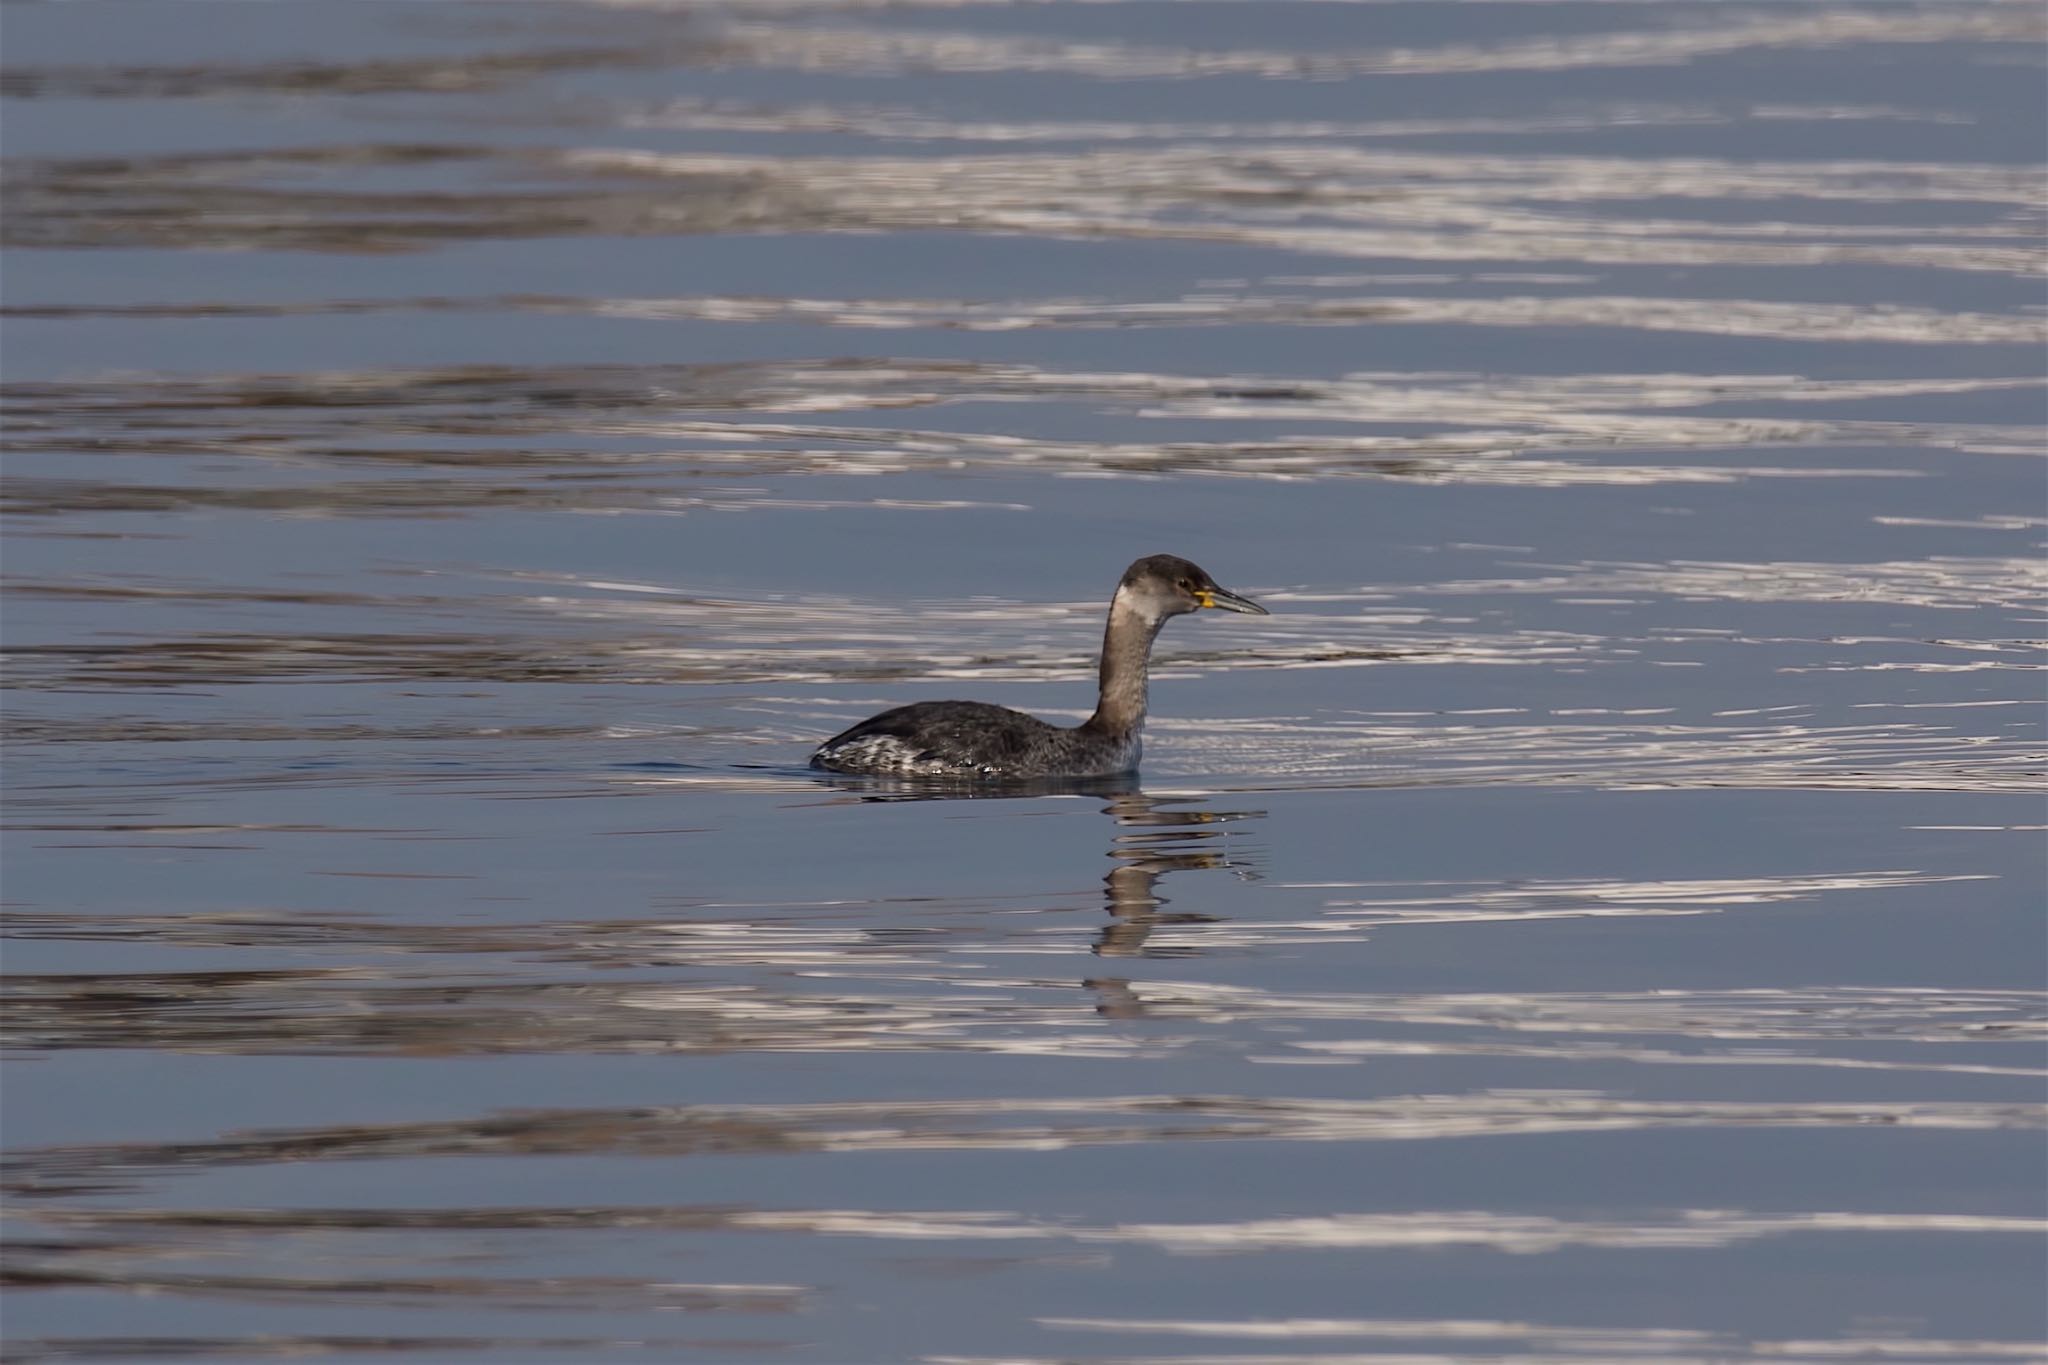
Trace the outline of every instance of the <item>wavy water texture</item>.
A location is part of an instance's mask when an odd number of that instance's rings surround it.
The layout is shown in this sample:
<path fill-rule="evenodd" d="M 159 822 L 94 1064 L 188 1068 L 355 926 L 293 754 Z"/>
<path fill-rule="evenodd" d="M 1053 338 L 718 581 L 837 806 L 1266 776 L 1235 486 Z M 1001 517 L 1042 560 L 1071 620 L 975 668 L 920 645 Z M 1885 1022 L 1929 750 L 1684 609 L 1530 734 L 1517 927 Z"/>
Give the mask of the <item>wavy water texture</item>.
<path fill-rule="evenodd" d="M 687 98 L 620 115 L 622 127 L 746 133 L 837 133 L 896 142 L 930 141 L 992 143 L 1433 138 L 1479 134 L 1503 136 L 1588 132 L 1619 127 L 1701 127 L 1753 122 L 1793 123 L 1845 121 L 1963 123 L 1968 119 L 1952 113 L 1895 106 L 1754 105 L 1743 107 L 1707 104 L 1683 105 L 1640 102 L 1584 105 L 1578 110 L 1515 119 L 1474 117 L 1272 122 L 1241 121 L 1159 122 L 1058 119 L 1024 122 L 968 121 L 924 116 L 908 108 L 846 105 L 776 106 Z"/>
<path fill-rule="evenodd" d="M 874 1210 L 635 1205 L 626 1207 L 508 1207 L 482 1210 L 367 1208 L 250 1210 L 208 1209 L 109 1211 L 39 1206 L 34 1219 L 51 1236 L 32 1249 L 41 1264 L 23 1270 L 20 1283 L 127 1284 L 159 1294 L 288 1300 L 300 1294 L 341 1294 L 388 1302 L 538 1293 L 523 1306 L 604 1310 L 642 1294 L 689 1313 L 784 1313 L 801 1309 L 803 1288 L 771 1285 L 672 1285 L 442 1278 L 417 1284 L 352 1279 L 341 1266 L 386 1255 L 399 1240 L 435 1245 L 444 1256 L 503 1259 L 489 1248 L 512 1234 L 647 1236 L 662 1233 L 701 1239 L 774 1235 L 875 1243 L 925 1243 L 966 1253 L 995 1245 L 1062 1244 L 1084 1252 L 1132 1245 L 1176 1255 L 1244 1256 L 1312 1250 L 1483 1250 L 1536 1257 L 1579 1249 L 1704 1251 L 1785 1238 L 1965 1236 L 1992 1241 L 2041 1235 L 2042 1220 L 1961 1215 L 1677 1209 L 1625 1222 L 1448 1211 L 1336 1215 L 1216 1224 L 1107 1224 L 1037 1218 L 1008 1210 Z M 1338 1318 L 1226 1320 L 1044 1316 L 1037 1320 L 1051 1330 L 1273 1341 L 1324 1339 L 1524 1348 L 1516 1358 L 1706 1360 L 1750 1358 L 1810 1360 L 1897 1354 L 1886 1347 L 1909 1346 L 1911 1359 L 1992 1360 L 2032 1357 L 2019 1343 L 1886 1338 L 1744 1343 L 1698 1330 L 1543 1326 L 1526 1322 Z M 257 1266 L 280 1238 L 318 1235 L 311 1268 L 293 1276 Z M 694 1343 L 672 1337 L 664 1341 L 569 1342 L 507 1339 L 475 1345 L 680 1349 Z M 247 1262 L 249 1274 L 179 1273 L 166 1267 L 203 1259 Z M 448 1339 L 393 1340 L 385 1349 L 452 1348 Z M 345 1342 L 305 1339 L 298 1350 L 344 1350 Z M 1273 1356 L 1156 1358 L 1237 1362 Z"/>
<path fill-rule="evenodd" d="M 26 319 L 147 318 L 270 318 L 422 313 L 502 313 L 583 314 L 624 319 L 757 323 L 792 323 L 853 329 L 990 332 L 1264 326 L 1448 325 L 1503 328 L 1592 327 L 1823 342 L 1872 342 L 1948 346 L 1961 344 L 2034 345 L 2048 339 L 2048 320 L 2035 315 L 1947 311 L 1906 306 L 1601 295 L 1509 295 L 1476 298 L 1357 294 L 1335 296 L 1217 289 L 1171 299 L 1072 298 L 1044 300 L 779 298 L 763 296 L 600 298 L 548 295 L 333 300 L 266 304 L 235 302 L 6 306 L 0 315 Z M 1546 283 L 1541 277 L 1500 272 L 1390 277 L 1395 284 Z"/>
<path fill-rule="evenodd" d="M 212 27 L 129 0 L 11 9 L 6 70 L 6 788 L 7 1360 L 27 1362 L 338 1358 L 1258 1365 L 2036 1359 L 2042 1260 L 2039 796 L 2044 780 L 2043 273 L 2037 3 L 1463 3 L 553 0 L 525 6 L 244 7 Z M 1156 549 L 1191 555 L 1274 614 L 1173 622 L 1157 642 L 1143 778 L 983 789 L 820 775 L 802 765 L 823 736 L 906 700 L 978 697 L 1069 723 L 1087 715 L 1115 572 Z"/>
<path fill-rule="evenodd" d="M 1661 32 L 1638 30 L 1490 44 L 1454 44 L 1422 49 L 1396 48 L 1341 52 L 1204 51 L 1107 43 L 1075 44 L 1006 37 L 875 29 L 732 25 L 723 32 L 752 61 L 765 65 L 885 74 L 931 69 L 957 73 L 1058 72 L 1114 79 L 1248 75 L 1277 79 L 1321 79 L 1365 75 L 1436 75 L 1674 65 L 1754 49 L 1783 51 L 1861 43 L 1886 44 L 2029 41 L 2048 36 L 2037 15 L 2011 5 L 1950 12 L 1861 10 L 1837 7 L 1809 15 L 1766 15 L 1731 10 L 1716 23 Z"/>
<path fill-rule="evenodd" d="M 1937 1131 L 2029 1131 L 2048 1127 L 2048 1107 L 2020 1102 L 1790 1103 L 1723 1101 L 1640 1101 L 1575 1091 L 1512 1091 L 1349 1100 L 1164 1095 L 720 1106 L 672 1106 L 653 1109 L 521 1112 L 461 1121 L 368 1125 L 240 1134 L 193 1143 L 137 1143 L 26 1150 L 12 1163 L 10 1179 L 19 1195 L 63 1192 L 71 1182 L 274 1163 L 603 1153 L 674 1158 L 738 1152 L 770 1154 L 972 1151 L 1058 1151 L 1080 1147 L 1195 1142 L 1405 1142 L 1481 1136 L 1495 1138 L 1685 1128 L 1853 1128 L 1871 1125 Z"/>
<path fill-rule="evenodd" d="M 2028 723 L 2019 734 L 1988 732 L 1974 726 L 1923 724 L 1822 725 L 1804 724 L 1559 723 L 1381 722 L 1335 719 L 1309 725 L 1267 720 L 1163 726 L 1162 752 L 1184 769 L 1213 776 L 1226 790 L 1376 781 L 1390 785 L 1493 782 L 1640 789 L 1703 787 L 2029 793 L 2039 788 L 2048 764 L 2037 726 Z"/>
<path fill-rule="evenodd" d="M 537 371 L 510 367 L 9 384 L 10 452 L 44 458 L 10 478 L 7 508 L 18 515 L 219 510 L 336 515 L 443 516 L 509 509 L 682 514 L 722 510 L 854 506 L 943 509 L 989 505 L 968 497 L 812 501 L 760 488 L 707 486 L 705 480 L 854 474 L 1077 473 L 1151 477 L 1173 474 L 1288 480 L 1362 476 L 1415 482 L 1543 487 L 1726 484 L 1758 479 L 1913 477 L 1913 471 L 1804 460 L 1787 466 L 1729 463 L 1730 451 L 1874 445 L 1994 453 L 2039 449 L 2039 429 L 2012 424 L 1729 415 L 1732 407 L 1802 407 L 2038 389 L 2039 379 L 1839 381 L 1768 375 L 1592 375 L 1515 379 L 1459 374 L 1356 374 L 1328 381 L 1049 371 L 1026 365 L 840 361 Z M 1260 423 L 1282 432 L 1248 440 L 1077 441 L 1020 435 L 975 423 L 977 406 L 1055 405 L 1143 419 Z M 232 485 L 48 473 L 86 453 L 102 464 L 117 456 L 228 458 L 247 471 Z M 864 414 L 921 409 L 946 426 L 875 425 Z M 793 414 L 844 414 L 841 423 L 788 420 Z M 1651 465 L 1614 459 L 1632 451 L 1664 456 Z M 1330 424 L 1367 429 L 1359 434 L 1323 434 Z"/>
<path fill-rule="evenodd" d="M 2040 1078 L 2048 1072 L 2025 1061 L 1948 1060 L 1921 1052 L 1889 1058 L 1864 1056 L 1854 1043 L 2037 1045 L 2048 1031 L 2042 995 L 2033 992 L 1770 990 L 1619 995 L 1317 996 L 1168 981 L 1030 981 L 987 975 L 935 978 L 916 967 L 1054 954 L 1061 938 L 1097 937 L 1104 956 L 1192 956 L 1301 942 L 1357 942 L 1360 927 L 1417 922 L 1348 916 L 1237 929 L 1124 908 L 1107 929 L 1030 933 L 994 943 L 932 924 L 887 940 L 865 931 L 768 922 L 596 928 L 551 956 L 616 967 L 630 951 L 640 967 L 777 968 L 870 983 L 867 989 L 824 991 L 713 982 L 584 984 L 574 980 L 460 983 L 364 969 L 19 977 L 10 989 L 10 1045 L 41 1050 L 152 1046 L 214 1055 L 475 1055 L 544 1053 L 945 1052 L 1103 1060 L 1229 1049 L 1270 1060 L 1490 1057 L 1570 1063 L 1829 1069 Z M 488 934 L 475 944 L 448 927 L 398 939 L 410 951 L 506 950 Z M 263 943 L 264 924 L 194 924 L 170 941 Z M 329 945 L 378 936 L 366 926 L 328 925 L 318 937 Z M 1183 1032 L 1140 1037 L 1109 1021 L 1173 1021 Z M 1661 912 L 1604 909 L 1516 915 L 1515 920 Z M 1308 1026 L 1323 1034 L 1338 1026 L 1387 1031 L 1376 1036 L 1287 1037 Z M 1426 922 L 1467 924 L 1506 916 L 1443 912 Z M 106 925 L 102 936 L 142 938 L 148 922 Z M 36 919 L 26 917 L 14 935 L 38 938 Z"/>
<path fill-rule="evenodd" d="M 1537 1254 L 1577 1246 L 1700 1249 L 1789 1234 L 1864 1231 L 2032 1234 L 2044 1229 L 2041 1220 L 1948 1214 L 1862 1214 L 1842 1212 L 1796 1212 L 1772 1216 L 1708 1209 L 1678 1210 L 1632 1223 L 1426 1211 L 1409 1214 L 1286 1219 L 1235 1225 L 1075 1225 L 1036 1220 L 1013 1212 L 938 1210 L 912 1214 L 852 1209 L 739 1210 L 702 1206 L 579 1208 L 271 1210 L 103 1210 L 38 1206 L 33 1211 L 36 1221 L 56 1227 L 95 1230 L 363 1230 L 448 1231 L 557 1227 L 672 1227 L 720 1230 L 773 1230 L 898 1240 L 1007 1240 L 1068 1239 L 1087 1242 L 1138 1241 L 1176 1252 L 1281 1250 L 1293 1245 L 1478 1245 L 1520 1254 Z"/>
<path fill-rule="evenodd" d="M 1472 261 L 1678 267 L 1854 265 L 2038 277 L 2037 179 L 2028 167 L 1851 161 L 1793 163 L 1579 156 L 1510 156 L 1370 150 L 1329 142 L 1251 146 L 1233 142 L 1077 152 L 822 158 L 594 147 L 509 153 L 466 144 L 376 144 L 249 153 L 179 153 L 111 161 L 49 160 L 10 169 L 8 243 L 36 247 L 197 246 L 360 252 L 411 250 L 471 239 L 722 234 L 946 231 L 1058 238 L 1209 242 L 1315 255 L 1449 264 Z M 1615 213 L 1619 205 L 1752 204 L 1750 220 Z M 383 180 L 430 179 L 436 189 L 349 189 L 349 179 L 374 170 Z M 1843 211 L 1865 204 L 1922 210 L 1894 224 Z M 1930 225 L 1925 208 L 1943 208 L 1946 221 Z M 529 187 L 509 192 L 492 184 L 509 178 Z"/>

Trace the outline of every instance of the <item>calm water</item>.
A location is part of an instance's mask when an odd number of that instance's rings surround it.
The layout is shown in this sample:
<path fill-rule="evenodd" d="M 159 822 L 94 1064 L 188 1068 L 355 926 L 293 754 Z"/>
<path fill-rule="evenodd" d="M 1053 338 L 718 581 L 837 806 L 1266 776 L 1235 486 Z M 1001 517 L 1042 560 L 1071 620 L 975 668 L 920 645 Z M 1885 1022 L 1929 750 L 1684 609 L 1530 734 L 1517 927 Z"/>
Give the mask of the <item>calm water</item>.
<path fill-rule="evenodd" d="M 2033 3 L 349 4 L 17 4 L 6 11 L 10 1024 L 10 1361 L 301 1359 L 1191 1365 L 2040 1359 L 2044 1324 L 2043 415 L 2043 19 Z M 1164 635 L 1141 782 L 976 801 L 815 779 L 801 765 L 815 741 L 885 704 L 964 694 L 1074 719 L 1087 711 L 1102 605 L 1126 561 L 1184 553 L 1276 614 L 1177 621 Z"/>

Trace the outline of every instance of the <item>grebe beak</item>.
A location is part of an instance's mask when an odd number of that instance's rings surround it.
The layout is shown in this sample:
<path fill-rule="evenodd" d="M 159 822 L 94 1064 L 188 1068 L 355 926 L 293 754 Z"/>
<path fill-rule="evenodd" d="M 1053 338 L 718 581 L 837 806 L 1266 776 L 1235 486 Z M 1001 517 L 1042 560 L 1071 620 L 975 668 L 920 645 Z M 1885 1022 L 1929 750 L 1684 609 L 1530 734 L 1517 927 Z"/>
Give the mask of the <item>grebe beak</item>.
<path fill-rule="evenodd" d="M 1196 591 L 1194 595 L 1199 605 L 1204 608 L 1217 608 L 1245 614 L 1268 615 L 1267 609 L 1251 599 L 1214 585 Z"/>

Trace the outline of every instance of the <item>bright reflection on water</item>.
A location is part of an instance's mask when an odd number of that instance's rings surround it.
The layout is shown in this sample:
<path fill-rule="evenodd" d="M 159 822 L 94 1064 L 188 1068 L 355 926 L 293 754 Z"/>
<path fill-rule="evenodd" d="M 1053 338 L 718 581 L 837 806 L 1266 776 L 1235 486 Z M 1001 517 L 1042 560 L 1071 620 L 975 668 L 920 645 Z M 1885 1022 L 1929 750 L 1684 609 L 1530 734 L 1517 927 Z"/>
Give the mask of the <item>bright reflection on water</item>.
<path fill-rule="evenodd" d="M 110 0 L 7 13 L 7 508 L 8 1360 L 872 1361 L 1271 1365 L 1461 1361 L 2009 1361 L 2041 1356 L 2044 888 L 2041 13 L 2033 3 L 1286 3 L 154 6 Z M 1191 555 L 1275 614 L 1175 622 L 1160 639 L 1143 779 L 984 793 L 830 777 L 802 767 L 816 740 L 885 705 L 973 695 L 1071 721 L 1088 713 L 1104 599 L 1124 563 L 1155 550 Z"/>

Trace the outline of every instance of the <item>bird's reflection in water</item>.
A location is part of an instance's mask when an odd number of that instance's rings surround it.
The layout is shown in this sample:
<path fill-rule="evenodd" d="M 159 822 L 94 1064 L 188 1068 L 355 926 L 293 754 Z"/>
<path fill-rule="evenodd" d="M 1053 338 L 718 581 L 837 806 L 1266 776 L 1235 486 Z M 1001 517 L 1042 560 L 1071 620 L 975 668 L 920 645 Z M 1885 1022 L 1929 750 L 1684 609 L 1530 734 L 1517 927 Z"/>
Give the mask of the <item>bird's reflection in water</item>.
<path fill-rule="evenodd" d="M 1102 957 L 1158 957 L 1195 955 L 1201 949 L 1183 944 L 1162 946 L 1151 941 L 1160 926 L 1213 922 L 1214 916 L 1192 913 L 1168 913 L 1157 883 L 1167 873 L 1200 870 L 1228 870 L 1248 881 L 1259 876 L 1253 862 L 1230 839 L 1232 823 L 1264 817 L 1264 810 L 1215 810 L 1199 804 L 1201 797 L 1151 797 L 1134 788 L 1109 797 L 1103 809 L 1116 825 L 1108 854 L 1116 863 L 1104 879 L 1107 920 L 1092 949 Z M 1126 977 L 1095 977 L 1081 983 L 1096 996 L 1096 1013 L 1112 1019 L 1138 1019 L 1148 1014 L 1147 1006 Z"/>
<path fill-rule="evenodd" d="M 1019 798 L 1059 795 L 1100 797 L 1114 827 L 1107 854 L 1115 863 L 1103 880 L 1107 921 L 1091 948 L 1101 957 L 1175 957 L 1196 955 L 1202 949 L 1186 943 L 1153 943 L 1155 931 L 1166 926 L 1213 922 L 1215 917 L 1196 913 L 1168 913 L 1158 883 L 1167 873 L 1226 869 L 1245 881 L 1258 879 L 1256 859 L 1232 825 L 1266 816 L 1264 809 L 1211 809 L 1200 795 L 1155 796 L 1144 793 L 1130 777 L 1058 780 L 999 785 L 851 778 L 808 774 L 824 783 L 870 801 Z M 1098 995 L 1098 1011 L 1110 1017 L 1139 1017 L 1145 1008 L 1124 979 L 1103 977 L 1083 983 Z"/>
<path fill-rule="evenodd" d="M 1167 873 L 1198 870 L 1229 870 L 1248 881 L 1257 877 L 1253 862 L 1229 845 L 1230 824 L 1264 816 L 1264 811 L 1226 811 L 1206 808 L 1198 797 L 1152 797 L 1134 788 L 1109 797 L 1104 809 L 1116 825 L 1108 855 L 1117 862 L 1104 879 L 1108 922 L 1093 948 L 1099 956 L 1187 956 L 1200 950 L 1185 946 L 1147 946 L 1154 930 L 1163 925 L 1210 922 L 1211 915 L 1165 913 L 1166 898 L 1158 892 L 1158 880 Z"/>

